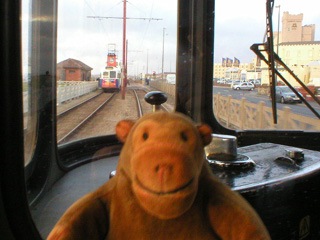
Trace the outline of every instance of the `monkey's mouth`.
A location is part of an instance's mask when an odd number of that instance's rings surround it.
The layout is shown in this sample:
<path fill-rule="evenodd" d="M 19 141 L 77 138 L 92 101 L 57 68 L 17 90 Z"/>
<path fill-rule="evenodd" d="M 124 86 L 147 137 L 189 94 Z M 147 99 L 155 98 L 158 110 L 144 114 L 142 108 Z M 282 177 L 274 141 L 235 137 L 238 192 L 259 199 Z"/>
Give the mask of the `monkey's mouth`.
<path fill-rule="evenodd" d="M 174 194 L 184 190 L 190 186 L 194 182 L 194 178 L 193 178 L 188 182 L 184 185 L 173 190 L 169 191 L 155 191 L 150 189 L 142 184 L 142 183 L 136 175 L 136 181 L 141 188 L 150 193 L 157 195 L 165 195 Z"/>

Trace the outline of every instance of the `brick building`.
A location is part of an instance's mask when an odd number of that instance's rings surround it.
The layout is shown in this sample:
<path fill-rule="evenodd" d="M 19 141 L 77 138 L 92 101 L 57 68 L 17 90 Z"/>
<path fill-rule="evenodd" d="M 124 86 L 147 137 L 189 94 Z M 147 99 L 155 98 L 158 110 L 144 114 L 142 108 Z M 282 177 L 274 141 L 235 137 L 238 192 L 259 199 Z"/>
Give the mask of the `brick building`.
<path fill-rule="evenodd" d="M 82 62 L 78 60 L 69 58 L 57 64 L 57 79 L 61 81 L 86 81 L 90 80 L 91 76 L 91 72 L 92 68 Z"/>

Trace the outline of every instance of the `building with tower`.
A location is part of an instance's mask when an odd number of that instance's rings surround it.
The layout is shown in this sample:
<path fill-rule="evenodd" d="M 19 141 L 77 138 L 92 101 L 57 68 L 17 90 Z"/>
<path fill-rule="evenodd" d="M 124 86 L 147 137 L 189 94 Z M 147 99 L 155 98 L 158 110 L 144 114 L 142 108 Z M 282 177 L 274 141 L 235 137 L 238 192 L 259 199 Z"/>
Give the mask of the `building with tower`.
<path fill-rule="evenodd" d="M 314 41 L 315 33 L 315 24 L 306 25 L 302 25 L 303 18 L 303 14 L 301 13 L 296 15 L 292 15 L 288 12 L 284 12 L 283 14 L 282 21 L 282 41 L 280 42 L 305 42 Z"/>
<path fill-rule="evenodd" d="M 303 25 L 303 13 L 294 15 L 284 11 L 282 19 L 282 32 L 274 32 L 274 50 L 288 67 L 298 76 L 300 80 L 306 84 L 313 82 L 312 75 L 314 78 L 318 77 L 314 74 L 311 74 L 312 69 L 309 69 L 309 63 L 320 60 L 320 41 L 315 41 L 315 24 Z M 261 65 L 261 78 L 263 84 L 269 84 L 269 76 L 267 64 L 263 63 Z M 299 86 L 299 85 L 290 74 L 279 67 L 278 69 L 283 76 L 294 86 Z M 314 72 L 314 65 L 313 70 Z"/>

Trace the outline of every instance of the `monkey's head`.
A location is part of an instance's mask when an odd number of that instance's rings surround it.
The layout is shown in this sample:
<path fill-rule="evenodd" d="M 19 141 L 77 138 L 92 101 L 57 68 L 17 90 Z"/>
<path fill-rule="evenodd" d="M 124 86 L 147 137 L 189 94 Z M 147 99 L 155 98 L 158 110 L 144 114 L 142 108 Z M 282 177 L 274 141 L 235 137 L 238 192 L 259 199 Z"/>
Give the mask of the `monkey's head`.
<path fill-rule="evenodd" d="M 211 128 L 206 125 L 197 126 L 187 117 L 178 113 L 172 113 L 156 112 L 158 113 L 147 114 L 137 121 L 123 120 L 118 123 L 116 129 L 117 138 L 124 143 L 116 173 L 122 172 L 130 178 L 131 186 L 133 192 L 142 208 L 148 213 L 161 219 L 170 219 L 180 216 L 190 208 L 196 196 L 198 188 L 199 178 L 204 161 L 204 146 L 211 142 Z"/>

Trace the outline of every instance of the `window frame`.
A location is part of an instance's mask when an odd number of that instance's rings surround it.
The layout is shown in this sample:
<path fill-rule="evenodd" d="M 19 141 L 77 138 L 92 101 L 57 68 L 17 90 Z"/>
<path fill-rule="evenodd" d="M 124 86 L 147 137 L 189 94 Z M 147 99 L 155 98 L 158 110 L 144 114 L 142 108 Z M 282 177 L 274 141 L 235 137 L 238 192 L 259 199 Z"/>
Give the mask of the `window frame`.
<path fill-rule="evenodd" d="M 230 134 L 238 137 L 238 145 L 242 146 L 264 142 L 271 142 L 316 150 L 320 150 L 320 132 L 256 130 L 237 131 L 225 128 L 215 119 L 212 106 L 212 82 L 214 30 L 214 0 L 206 1 L 178 0 L 178 6 L 178 44 L 176 104 L 176 111 L 188 114 L 197 122 L 206 122 L 211 126 L 215 133 Z M 1 109 L 4 120 L 2 127 L 6 141 L 1 144 L 3 155 L 1 161 L 1 182 L 0 215 L 3 222 L 0 228 L 6 239 L 28 239 L 36 240 L 41 238 L 31 217 L 25 185 L 23 126 L 22 92 L 21 35 L 21 1 L 4 0 L 0 2 L 1 10 L 1 31 L 5 37 L 1 41 L 1 48 L 4 64 L 0 66 L 3 74 L 3 85 L 0 96 L 5 109 Z M 44 80 L 40 88 L 48 87 L 50 94 L 41 97 L 39 101 L 44 99 L 47 104 L 43 106 L 42 112 L 39 116 L 39 128 L 37 146 L 34 157 L 35 163 L 31 176 L 36 172 L 40 173 L 44 167 L 48 168 L 43 174 L 37 175 L 33 181 L 37 182 L 39 176 L 43 178 L 36 187 L 35 196 L 33 202 L 52 186 L 55 181 L 64 173 L 59 165 L 58 156 L 59 151 L 68 151 L 69 147 L 73 148 L 75 154 L 85 153 L 84 159 L 92 157 L 92 153 L 96 150 L 96 138 L 86 139 L 62 147 L 57 150 L 55 132 L 55 115 L 56 100 L 55 95 L 55 81 L 56 27 L 57 5 L 56 0 L 43 1 L 37 0 L 33 2 L 42 15 L 44 9 L 53 18 L 52 22 L 48 21 L 52 30 L 54 40 L 50 43 L 38 45 L 39 49 L 35 54 L 48 51 L 52 54 L 50 59 L 42 59 L 40 54 L 39 62 L 45 63 L 44 68 L 39 68 L 39 74 Z M 113 144 L 119 144 L 114 135 L 99 138 L 100 145 L 105 141 Z M 52 76 L 43 75 L 48 69 L 52 72 Z M 82 147 L 88 143 L 92 148 L 86 150 Z M 43 22 L 34 22 L 40 29 Z M 189 101 L 185 96 L 188 96 L 195 101 Z M 190 41 L 185 40 L 190 36 Z M 46 122 L 50 122 L 49 126 Z"/>
<path fill-rule="evenodd" d="M 2 155 L 1 159 L 0 192 L 1 196 L 0 201 L 0 215 L 1 221 L 0 228 L 1 236 L 5 239 L 17 239 L 36 240 L 41 239 L 33 221 L 29 210 L 25 184 L 24 159 L 23 119 L 22 78 L 21 36 L 21 24 L 20 20 L 21 12 L 21 1 L 15 1 L 5 0 L 0 2 L 1 22 L 0 28 L 4 37 L 0 39 L 1 47 L 1 55 L 4 63 L 0 66 L 2 75 L 1 102 L 4 107 L 0 109 L 4 117 L 1 127 L 6 138 L 1 145 Z"/>

